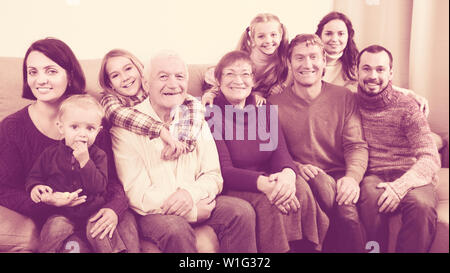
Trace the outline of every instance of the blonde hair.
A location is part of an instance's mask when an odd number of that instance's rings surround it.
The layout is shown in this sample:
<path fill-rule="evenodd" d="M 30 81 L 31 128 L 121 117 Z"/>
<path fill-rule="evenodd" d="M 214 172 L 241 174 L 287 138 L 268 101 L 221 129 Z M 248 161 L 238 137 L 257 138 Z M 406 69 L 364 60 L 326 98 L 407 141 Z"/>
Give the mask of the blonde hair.
<path fill-rule="evenodd" d="M 279 46 L 276 51 L 277 58 L 274 63 L 267 67 L 261 75 L 257 75 L 255 85 L 255 89 L 259 89 L 263 91 L 268 91 L 274 85 L 285 81 L 288 75 L 287 54 L 287 49 L 289 45 L 287 30 L 276 15 L 268 13 L 260 13 L 250 22 L 250 24 L 242 34 L 238 44 L 237 49 L 251 54 L 252 50 L 252 40 L 254 40 L 256 24 L 266 22 L 275 21 L 279 23 L 282 36 Z"/>
<path fill-rule="evenodd" d="M 99 83 L 103 90 L 114 93 L 116 93 L 113 89 L 112 85 L 110 81 L 109 76 L 107 72 L 106 67 L 107 64 L 109 59 L 113 57 L 124 57 L 129 59 L 136 68 L 143 79 L 144 72 L 143 74 L 144 67 L 141 61 L 135 56 L 131 53 L 123 49 L 114 49 L 110 51 L 103 57 L 103 59 L 101 65 L 101 67 L 99 73 Z"/>
<path fill-rule="evenodd" d="M 92 110 L 96 111 L 101 120 L 104 117 L 105 113 L 103 108 L 97 100 L 92 96 L 88 94 L 81 94 L 79 95 L 74 95 L 70 96 L 63 101 L 60 105 L 57 117 L 59 121 L 60 120 L 66 111 L 70 111 L 74 107 L 81 108 L 85 110 Z"/>
<path fill-rule="evenodd" d="M 255 16 L 250 23 L 250 24 L 242 34 L 237 47 L 237 50 L 247 51 L 245 52 L 251 53 L 252 47 L 252 39 L 254 39 L 255 31 L 256 24 L 260 23 L 265 22 L 275 21 L 279 23 L 280 27 L 280 31 L 282 35 L 282 40 L 281 38 L 280 46 L 277 50 L 281 47 L 286 50 L 289 43 L 286 26 L 284 26 L 276 15 L 268 13 L 262 13 Z"/>

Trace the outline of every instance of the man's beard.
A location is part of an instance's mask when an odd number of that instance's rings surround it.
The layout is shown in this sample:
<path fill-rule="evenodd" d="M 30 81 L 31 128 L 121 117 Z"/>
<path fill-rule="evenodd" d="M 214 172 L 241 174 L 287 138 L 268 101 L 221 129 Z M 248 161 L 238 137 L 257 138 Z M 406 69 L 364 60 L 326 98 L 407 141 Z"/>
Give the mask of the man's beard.
<path fill-rule="evenodd" d="M 374 83 L 380 86 L 380 89 L 382 85 L 383 87 L 384 81 L 380 81 L 366 80 L 362 82 L 364 82 L 364 86 L 359 85 L 359 89 L 365 94 L 372 97 L 380 94 L 384 92 L 389 85 L 390 84 L 388 84 L 378 92 L 377 93 L 369 92 L 364 87 L 365 86 L 369 83 Z"/>

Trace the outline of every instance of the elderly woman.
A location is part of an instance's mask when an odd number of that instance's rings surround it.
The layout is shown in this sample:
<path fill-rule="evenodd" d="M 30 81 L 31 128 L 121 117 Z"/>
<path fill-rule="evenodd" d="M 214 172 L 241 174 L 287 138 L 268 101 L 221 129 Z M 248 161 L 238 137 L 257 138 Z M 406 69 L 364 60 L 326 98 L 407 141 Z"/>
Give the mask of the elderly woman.
<path fill-rule="evenodd" d="M 256 106 L 253 97 L 249 96 L 254 85 L 254 65 L 246 52 L 240 51 L 233 51 L 222 57 L 215 70 L 215 78 L 219 84 L 220 92 L 214 101 L 215 105 L 207 109 L 206 116 L 216 141 L 224 180 L 224 190 L 225 194 L 244 199 L 251 203 L 255 210 L 257 220 L 256 225 L 258 252 L 276 252 L 321 250 L 323 241 L 329 225 L 329 219 L 316 202 L 308 185 L 301 177 L 296 174 L 296 168 L 286 146 L 283 134 L 278 124 L 278 119 L 276 107 L 270 105 Z"/>

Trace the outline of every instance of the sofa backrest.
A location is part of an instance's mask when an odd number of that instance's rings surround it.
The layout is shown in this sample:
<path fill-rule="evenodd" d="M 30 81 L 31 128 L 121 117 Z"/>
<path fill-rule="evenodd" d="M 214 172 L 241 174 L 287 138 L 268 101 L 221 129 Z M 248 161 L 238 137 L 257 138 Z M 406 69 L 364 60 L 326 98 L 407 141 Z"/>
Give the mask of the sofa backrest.
<path fill-rule="evenodd" d="M 0 57 L 0 121 L 6 116 L 22 108 L 31 102 L 30 101 L 22 98 L 22 66 L 23 58 L 7 57 Z M 98 82 L 98 75 L 101 63 L 101 59 L 94 59 L 92 60 L 80 60 L 80 63 L 85 74 L 86 82 L 86 91 L 92 95 L 99 99 L 101 88 Z M 189 78 L 188 93 L 199 98 L 203 93 L 202 87 L 204 79 L 205 70 L 211 65 L 203 64 L 188 64 Z"/>

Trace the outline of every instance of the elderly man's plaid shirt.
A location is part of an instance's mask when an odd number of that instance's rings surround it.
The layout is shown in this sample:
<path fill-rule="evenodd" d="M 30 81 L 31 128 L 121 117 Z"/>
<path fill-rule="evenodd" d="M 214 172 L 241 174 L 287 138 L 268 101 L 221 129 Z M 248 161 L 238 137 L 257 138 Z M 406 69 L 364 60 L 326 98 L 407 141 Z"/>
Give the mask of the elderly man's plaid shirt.
<path fill-rule="evenodd" d="M 160 132 L 163 126 L 169 127 L 163 123 L 152 118 L 151 117 L 136 110 L 131 107 L 141 102 L 147 98 L 147 94 L 142 94 L 124 98 L 126 97 L 117 96 L 106 92 L 101 99 L 101 103 L 105 110 L 105 117 L 116 126 L 120 127 L 140 135 L 145 135 L 152 139 L 160 136 Z M 196 139 L 201 129 L 203 123 L 205 110 L 204 106 L 193 96 L 187 95 L 180 112 L 179 121 L 174 127 L 175 137 L 186 144 L 189 152 L 193 151 L 196 146 Z"/>

